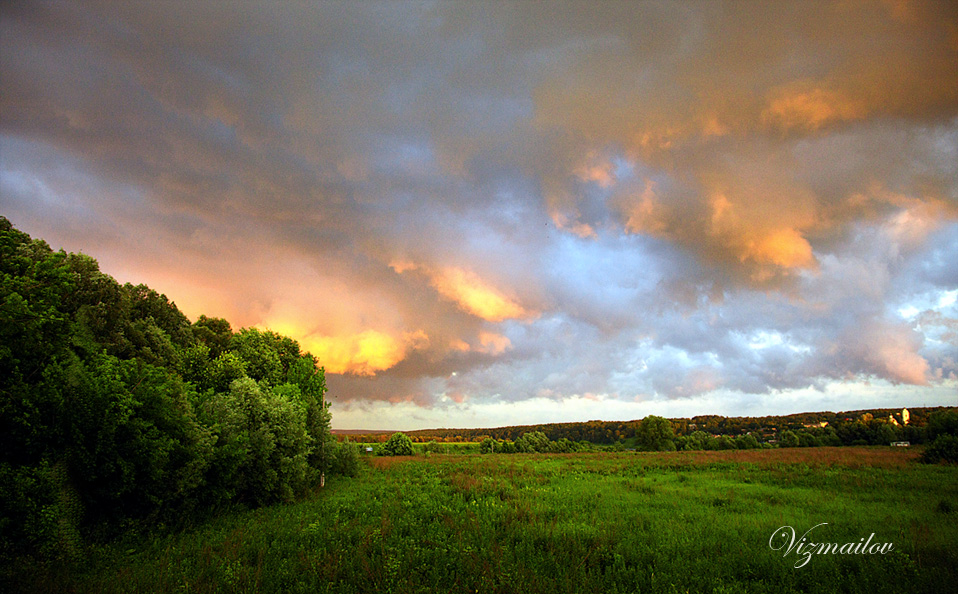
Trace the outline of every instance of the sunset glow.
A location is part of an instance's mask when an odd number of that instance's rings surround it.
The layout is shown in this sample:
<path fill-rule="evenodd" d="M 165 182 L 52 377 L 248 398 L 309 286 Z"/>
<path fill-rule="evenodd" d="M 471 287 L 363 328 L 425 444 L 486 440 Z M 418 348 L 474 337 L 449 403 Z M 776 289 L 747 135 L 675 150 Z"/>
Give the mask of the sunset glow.
<path fill-rule="evenodd" d="M 0 15 L 0 215 L 56 249 L 88 253 L 121 282 L 144 283 L 165 294 L 193 320 L 202 314 L 290 335 L 325 366 L 335 428 L 398 429 L 709 414 L 737 415 L 958 404 L 958 9 L 954 2 L 344 3 L 84 2 L 10 4 Z"/>

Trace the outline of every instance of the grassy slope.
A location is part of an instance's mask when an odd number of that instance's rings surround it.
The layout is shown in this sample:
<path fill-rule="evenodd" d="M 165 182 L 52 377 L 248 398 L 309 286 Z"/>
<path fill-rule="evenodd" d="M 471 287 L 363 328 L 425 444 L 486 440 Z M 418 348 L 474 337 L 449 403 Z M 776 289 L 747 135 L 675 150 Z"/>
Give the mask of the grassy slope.
<path fill-rule="evenodd" d="M 650 454 L 620 453 L 561 455 L 369 457 L 360 478 L 333 480 L 310 501 L 224 516 L 184 534 L 120 542 L 94 551 L 83 571 L 60 567 L 41 574 L 30 586 L 53 591 L 108 592 L 435 592 L 842 592 L 955 592 L 958 576 L 958 467 L 918 465 L 913 452 L 883 448 L 815 448 L 807 449 Z M 854 542 L 875 532 L 874 541 L 895 543 L 890 555 L 814 555 L 804 568 L 793 568 L 799 557 L 770 550 L 769 540 L 774 530 L 787 524 L 801 533 L 823 521 L 811 540 Z"/>

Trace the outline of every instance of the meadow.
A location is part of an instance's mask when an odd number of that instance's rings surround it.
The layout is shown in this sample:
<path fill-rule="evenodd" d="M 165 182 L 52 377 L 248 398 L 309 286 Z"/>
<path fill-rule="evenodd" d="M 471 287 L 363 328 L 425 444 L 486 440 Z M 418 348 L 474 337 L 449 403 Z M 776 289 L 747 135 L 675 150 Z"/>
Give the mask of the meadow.
<path fill-rule="evenodd" d="M 958 466 L 917 464 L 915 451 L 884 447 L 848 447 L 648 453 L 624 452 L 496 455 L 420 454 L 408 457 L 364 457 L 359 477 L 335 477 L 301 503 L 233 511 L 178 533 L 132 534 L 121 541 L 92 547 L 81 560 L 12 572 L 16 589 L 57 592 L 550 592 L 711 592 L 851 592 L 955 592 L 958 578 Z M 811 541 L 837 543 L 893 543 L 883 554 L 810 554 L 807 559 L 772 538 L 784 526 Z"/>

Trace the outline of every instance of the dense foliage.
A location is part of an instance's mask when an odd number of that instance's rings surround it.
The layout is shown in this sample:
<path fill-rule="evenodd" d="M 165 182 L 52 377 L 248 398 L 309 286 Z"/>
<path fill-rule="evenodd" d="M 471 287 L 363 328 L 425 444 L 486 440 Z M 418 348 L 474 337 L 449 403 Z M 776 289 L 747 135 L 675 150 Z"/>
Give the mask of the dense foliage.
<path fill-rule="evenodd" d="M 226 320 L 202 317 L 193 324 L 164 296 L 142 285 L 121 284 L 100 271 L 96 261 L 85 255 L 52 251 L 44 241 L 31 239 L 0 216 L 0 533 L 0 557 L 32 552 L 50 556 L 70 555 L 91 533 L 112 534 L 136 522 L 171 523 L 232 503 L 255 505 L 291 500 L 314 484 L 320 472 L 335 470 L 355 473 L 356 448 L 339 448 L 330 436 L 324 370 L 290 338 L 251 328 L 234 332 Z"/>
<path fill-rule="evenodd" d="M 922 455 L 921 460 L 928 463 L 958 463 L 958 408 L 945 411 L 941 411 L 931 416 L 928 423 L 926 432 L 929 443 Z"/>

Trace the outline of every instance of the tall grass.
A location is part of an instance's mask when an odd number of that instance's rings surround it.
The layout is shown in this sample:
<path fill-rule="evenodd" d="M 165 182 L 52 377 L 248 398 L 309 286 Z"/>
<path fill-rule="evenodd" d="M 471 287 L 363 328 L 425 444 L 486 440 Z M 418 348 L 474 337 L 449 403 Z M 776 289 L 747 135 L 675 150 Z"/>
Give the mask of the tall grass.
<path fill-rule="evenodd" d="M 913 454 L 884 448 L 814 448 L 800 450 L 487 456 L 465 455 L 365 458 L 358 478 L 328 480 L 327 487 L 305 502 L 229 514 L 182 534 L 134 537 L 92 550 L 84 564 L 16 574 L 20 588 L 66 592 L 767 592 L 954 592 L 958 568 L 958 467 L 914 464 Z M 874 541 L 891 542 L 895 548 L 886 555 L 813 555 L 805 567 L 795 568 L 797 556 L 770 549 L 769 540 L 776 528 L 791 526 L 800 534 L 821 522 L 812 539 L 856 543 L 874 532 Z"/>

